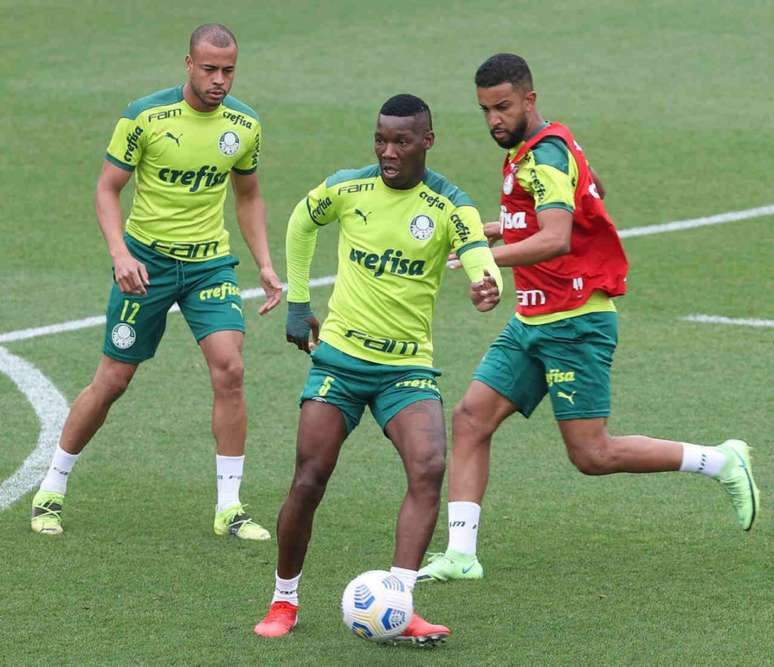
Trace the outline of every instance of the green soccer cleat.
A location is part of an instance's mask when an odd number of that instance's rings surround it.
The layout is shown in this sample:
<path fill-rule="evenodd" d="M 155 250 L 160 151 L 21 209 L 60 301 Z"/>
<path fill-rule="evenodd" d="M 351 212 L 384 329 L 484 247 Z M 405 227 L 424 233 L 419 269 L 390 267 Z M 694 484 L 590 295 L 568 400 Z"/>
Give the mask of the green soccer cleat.
<path fill-rule="evenodd" d="M 483 568 L 475 554 L 471 555 L 449 550 L 444 553 L 429 553 L 429 563 L 418 571 L 417 582 L 424 581 L 443 581 L 473 579 L 483 579 Z"/>
<path fill-rule="evenodd" d="M 746 531 L 750 530 L 760 509 L 760 495 L 759 490 L 754 481 L 752 473 L 749 446 L 742 440 L 730 439 L 716 447 L 726 455 L 727 460 L 720 472 L 715 478 L 720 482 L 728 493 L 737 515 L 738 524 Z"/>
<path fill-rule="evenodd" d="M 236 504 L 220 512 L 216 512 L 214 523 L 214 531 L 217 536 L 233 535 L 241 539 L 263 541 L 271 539 L 270 533 L 264 528 L 254 521 L 245 513 L 246 505 Z"/>
<path fill-rule="evenodd" d="M 42 534 L 58 535 L 63 532 L 61 515 L 64 501 L 64 495 L 58 493 L 38 490 L 33 499 L 32 504 L 32 510 L 31 527 L 34 532 Z"/>

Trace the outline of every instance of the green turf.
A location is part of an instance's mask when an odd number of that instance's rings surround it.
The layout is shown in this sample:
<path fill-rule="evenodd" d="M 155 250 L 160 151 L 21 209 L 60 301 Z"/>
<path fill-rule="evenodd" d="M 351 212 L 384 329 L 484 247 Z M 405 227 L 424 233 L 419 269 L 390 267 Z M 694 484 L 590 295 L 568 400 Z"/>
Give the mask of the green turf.
<path fill-rule="evenodd" d="M 272 587 L 276 544 L 247 544 L 211 536 L 215 491 L 209 384 L 205 364 L 181 317 L 173 314 L 156 360 L 144 366 L 72 474 L 62 539 L 47 539 L 28 531 L 29 494 L 0 516 L 0 665 L 390 665 L 692 665 L 769 665 L 773 654 L 772 531 L 767 491 L 774 472 L 770 434 L 772 329 L 709 326 L 679 320 L 689 312 L 773 319 L 772 217 L 628 240 L 630 294 L 619 302 L 621 339 L 615 362 L 612 430 L 710 443 L 735 435 L 750 440 L 765 511 L 751 535 L 740 532 L 719 486 L 694 475 L 583 477 L 568 463 L 547 403 L 528 421 L 514 417 L 497 434 L 479 546 L 487 577 L 480 583 L 418 587 L 418 609 L 455 630 L 450 642 L 433 652 L 375 647 L 349 636 L 338 617 L 338 599 L 347 581 L 362 570 L 388 567 L 404 478 L 397 456 L 368 417 L 348 442 L 319 514 L 304 574 L 302 623 L 289 639 L 269 643 L 252 636 L 252 626 L 266 609 Z M 5 110 L 2 117 L 0 333 L 100 314 L 107 298 L 111 267 L 93 215 L 93 187 L 113 124 L 128 101 L 180 81 L 188 34 L 199 23 L 218 19 L 234 28 L 242 46 L 234 94 L 258 110 L 266 132 L 260 177 L 271 215 L 270 240 L 277 268 L 284 275 L 283 234 L 288 212 L 305 191 L 337 169 L 371 163 L 373 125 L 379 104 L 396 92 L 414 92 L 431 103 L 438 140 L 429 164 L 469 191 L 488 220 L 497 215 L 502 153 L 491 141 L 476 106 L 471 78 L 479 62 L 498 50 L 516 50 L 532 64 L 542 114 L 569 124 L 608 188 L 607 206 L 621 229 L 772 204 L 769 164 L 774 148 L 770 78 L 772 9 L 771 2 L 504 2 L 390 3 L 277 1 L 209 3 L 0 2 L 4 31 Z M 284 313 L 257 320 L 253 301 L 245 354 L 250 426 L 243 498 L 262 522 L 272 528 L 293 469 L 297 399 L 309 362 L 284 343 Z M 448 411 L 462 394 L 476 362 L 507 319 L 509 303 L 482 317 L 466 304 L 464 276 L 451 274 L 440 297 L 435 328 L 436 358 Z M 92 377 L 103 334 L 95 328 L 4 345 L 43 371 L 71 402 Z M 11 474 L 37 442 L 37 417 L 7 377 L 0 375 L 0 480 Z M 312 275 L 334 274 L 336 232 L 322 231 Z M 227 220 L 243 262 L 238 271 L 243 288 L 257 284 L 228 201 Z M 312 293 L 316 311 L 323 316 L 329 287 Z M 444 511 L 431 548 L 445 548 Z"/>

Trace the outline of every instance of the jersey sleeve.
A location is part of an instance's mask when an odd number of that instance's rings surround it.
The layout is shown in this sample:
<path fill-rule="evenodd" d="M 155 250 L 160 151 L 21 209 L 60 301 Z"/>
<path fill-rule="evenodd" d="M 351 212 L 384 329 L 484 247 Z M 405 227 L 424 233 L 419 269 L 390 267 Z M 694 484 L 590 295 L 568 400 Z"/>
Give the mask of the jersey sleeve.
<path fill-rule="evenodd" d="M 336 215 L 333 211 L 332 199 L 324 181 L 296 205 L 289 221 L 286 236 L 286 256 L 288 283 L 288 302 L 308 303 L 311 299 L 309 288 L 310 271 L 316 244 L 318 229 L 336 219 Z"/>
<path fill-rule="evenodd" d="M 494 279 L 502 293 L 502 280 L 500 272 L 494 261 L 489 244 L 485 236 L 482 224 L 478 210 L 474 206 L 465 205 L 456 208 L 449 216 L 451 248 L 457 255 L 467 276 L 471 282 L 477 282 L 483 279 L 485 269 Z"/>
<path fill-rule="evenodd" d="M 140 161 L 144 147 L 144 130 L 137 118 L 129 118 L 125 116 L 120 118 L 116 125 L 107 150 L 106 159 L 116 166 L 127 171 L 133 171 Z"/>
<path fill-rule="evenodd" d="M 466 205 L 455 208 L 448 217 L 450 245 L 451 250 L 460 256 L 468 250 L 478 247 L 488 247 L 488 243 L 484 234 L 483 227 L 478 210 L 473 206 Z"/>
<path fill-rule="evenodd" d="M 336 210 L 334 197 L 327 185 L 327 180 L 309 192 L 305 200 L 307 212 L 310 220 L 317 226 L 324 226 L 338 219 L 338 214 Z"/>
<path fill-rule="evenodd" d="M 575 191 L 578 179 L 578 170 L 574 158 L 563 141 L 557 138 L 549 137 L 536 145 L 533 149 L 534 166 L 530 168 L 529 179 L 529 189 L 534 198 L 536 212 L 551 208 L 561 208 L 574 213 L 575 205 Z"/>
<path fill-rule="evenodd" d="M 231 168 L 237 173 L 243 175 L 248 175 L 253 173 L 257 170 L 262 143 L 262 128 L 260 123 L 256 120 L 255 122 L 256 128 L 254 133 L 251 138 L 251 147 L 240 160 Z"/>

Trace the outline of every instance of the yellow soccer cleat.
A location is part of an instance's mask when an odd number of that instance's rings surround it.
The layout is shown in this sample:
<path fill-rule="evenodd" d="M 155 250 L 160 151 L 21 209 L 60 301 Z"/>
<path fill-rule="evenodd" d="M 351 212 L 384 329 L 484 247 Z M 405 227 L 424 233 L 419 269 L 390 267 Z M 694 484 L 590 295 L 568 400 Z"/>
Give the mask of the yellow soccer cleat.
<path fill-rule="evenodd" d="M 263 541 L 271 539 L 270 533 L 264 528 L 252 520 L 250 516 L 245 513 L 246 505 L 236 504 L 220 512 L 216 512 L 214 523 L 214 531 L 217 536 L 233 535 L 241 539 Z"/>
<path fill-rule="evenodd" d="M 727 462 L 715 478 L 725 489 L 729 495 L 737 516 L 738 523 L 743 530 L 749 531 L 752 527 L 760 508 L 760 493 L 752 474 L 749 446 L 744 441 L 733 439 L 726 441 L 716 448 L 726 454 Z"/>
<path fill-rule="evenodd" d="M 42 534 L 57 535 L 63 532 L 61 516 L 64 500 L 64 495 L 58 493 L 38 490 L 33 499 L 32 504 L 32 510 L 31 527 L 34 532 Z"/>

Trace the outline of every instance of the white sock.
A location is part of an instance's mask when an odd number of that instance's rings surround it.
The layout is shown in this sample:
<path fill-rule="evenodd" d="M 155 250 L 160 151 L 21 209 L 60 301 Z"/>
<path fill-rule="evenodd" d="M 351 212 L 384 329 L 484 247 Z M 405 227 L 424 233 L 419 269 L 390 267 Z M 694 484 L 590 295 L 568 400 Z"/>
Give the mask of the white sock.
<path fill-rule="evenodd" d="M 407 587 L 412 591 L 414 589 L 418 573 L 416 570 L 411 570 L 392 566 L 390 569 L 390 573 L 395 576 Z"/>
<path fill-rule="evenodd" d="M 237 457 L 216 455 L 217 483 L 217 511 L 220 512 L 236 504 L 240 504 L 239 493 L 242 477 L 245 456 L 235 456 Z"/>
<path fill-rule="evenodd" d="M 300 579 L 303 573 L 299 573 L 296 577 L 289 579 L 281 579 L 275 570 L 275 588 L 272 600 L 272 603 L 279 601 L 289 602 L 297 607 L 299 603 L 298 590 Z"/>
<path fill-rule="evenodd" d="M 477 537 L 481 508 L 478 504 L 466 501 L 448 502 L 449 536 L 448 549 L 467 555 L 475 555 L 476 551 Z"/>
<path fill-rule="evenodd" d="M 66 494 L 68 477 L 80 454 L 70 454 L 57 446 L 53 456 L 51 464 L 47 474 L 40 486 L 41 490 L 63 494 Z"/>
<path fill-rule="evenodd" d="M 716 477 L 726 462 L 726 457 L 724 453 L 720 451 L 715 447 L 704 446 L 688 443 L 681 443 L 683 448 L 683 456 L 680 471 L 700 473 L 712 477 Z"/>

